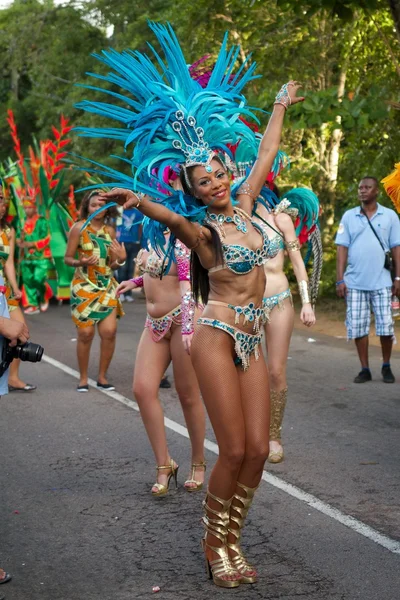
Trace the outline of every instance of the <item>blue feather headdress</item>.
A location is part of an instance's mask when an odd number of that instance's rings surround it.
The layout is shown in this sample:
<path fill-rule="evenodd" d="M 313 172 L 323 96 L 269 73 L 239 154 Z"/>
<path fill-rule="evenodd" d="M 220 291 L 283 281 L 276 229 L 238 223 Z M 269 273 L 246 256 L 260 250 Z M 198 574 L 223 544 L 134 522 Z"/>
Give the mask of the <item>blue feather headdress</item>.
<path fill-rule="evenodd" d="M 84 86 L 90 89 L 107 94 L 115 102 L 83 101 L 77 107 L 121 123 L 122 127 L 89 128 L 83 127 L 75 128 L 82 136 L 121 139 L 126 151 L 132 152 L 130 159 L 135 189 L 157 197 L 163 201 L 179 195 L 172 203 L 178 212 L 190 201 L 163 184 L 163 191 L 155 194 L 155 180 L 161 182 L 163 170 L 177 163 L 185 167 L 201 164 L 206 167 L 217 152 L 230 154 L 229 146 L 245 139 L 247 147 L 255 150 L 258 146 L 257 136 L 240 120 L 240 116 L 256 119 L 242 92 L 245 86 L 257 77 L 254 73 L 256 65 L 248 60 L 235 71 L 240 48 L 236 46 L 228 48 L 227 33 L 224 38 L 216 63 L 207 86 L 203 89 L 200 84 L 192 79 L 188 66 L 172 27 L 150 22 L 150 27 L 160 44 L 164 58 L 149 44 L 153 60 L 148 55 L 135 51 L 128 50 L 120 52 L 111 49 L 94 56 L 112 70 L 106 75 L 90 74 L 105 86 Z M 107 173 L 112 180 L 112 185 L 118 185 L 123 179 L 116 170 L 99 165 L 103 175 Z M 124 106 L 118 106 L 117 101 L 122 101 Z M 107 88 L 110 83 L 114 89 Z"/>

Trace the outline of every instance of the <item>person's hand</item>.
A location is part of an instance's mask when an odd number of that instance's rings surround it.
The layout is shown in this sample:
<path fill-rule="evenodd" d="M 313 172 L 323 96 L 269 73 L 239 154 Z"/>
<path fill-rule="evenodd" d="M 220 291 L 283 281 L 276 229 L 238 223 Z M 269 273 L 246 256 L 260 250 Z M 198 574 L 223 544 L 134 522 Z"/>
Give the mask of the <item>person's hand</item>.
<path fill-rule="evenodd" d="M 277 95 L 275 99 L 274 104 L 279 104 L 283 105 L 287 109 L 291 105 L 305 100 L 305 96 L 297 96 L 298 90 L 302 87 L 300 83 L 292 80 L 282 86 Z"/>
<path fill-rule="evenodd" d="M 132 281 L 131 280 L 127 280 L 122 282 L 117 286 L 116 291 L 116 296 L 118 297 L 122 294 L 124 294 L 131 290 L 132 290 L 136 288 L 136 284 Z"/>
<path fill-rule="evenodd" d="M 392 290 L 392 295 L 394 295 L 398 297 L 400 297 L 400 280 L 395 280 L 393 281 Z"/>
<path fill-rule="evenodd" d="M 302 102 L 305 100 L 305 96 L 297 96 L 298 89 L 299 90 L 302 86 L 302 84 L 296 81 L 289 81 L 287 85 L 288 87 L 288 94 L 290 98 L 290 104 L 293 105 L 297 103 Z"/>
<path fill-rule="evenodd" d="M 345 283 L 343 282 L 336 286 L 336 292 L 338 296 L 338 297 L 345 298 L 346 298 L 347 294 L 347 287 Z"/>
<path fill-rule="evenodd" d="M 31 247 L 30 244 L 32 243 L 19 240 L 17 243 L 17 245 L 21 248 L 27 249 Z"/>
<path fill-rule="evenodd" d="M 10 340 L 10 346 L 16 346 L 19 341 L 22 344 L 26 343 L 30 337 L 28 328 L 25 323 L 13 320 L 4 317 L 0 319 L 0 334 L 6 338 Z"/>
<path fill-rule="evenodd" d="M 133 191 L 122 188 L 114 188 L 108 192 L 100 192 L 99 197 L 107 202 L 116 202 L 125 209 L 128 209 L 133 207 L 137 207 L 138 201 L 138 197 Z"/>
<path fill-rule="evenodd" d="M 22 291 L 17 287 L 15 288 L 13 288 L 13 292 L 15 299 L 20 300 L 22 297 Z"/>
<path fill-rule="evenodd" d="M 308 303 L 303 305 L 301 310 L 300 317 L 302 323 L 308 327 L 310 327 L 314 325 L 316 321 L 316 318 L 313 310 L 311 304 Z"/>
<path fill-rule="evenodd" d="M 112 253 L 116 258 L 117 262 L 122 262 L 126 260 L 127 256 L 126 250 L 123 242 L 121 245 L 115 238 L 110 245 L 110 249 Z"/>
<path fill-rule="evenodd" d="M 83 256 L 79 259 L 82 266 L 89 266 L 98 264 L 99 260 L 99 259 L 96 255 L 92 255 L 90 256 Z"/>
<path fill-rule="evenodd" d="M 192 334 L 188 334 L 182 335 L 182 341 L 186 352 L 190 355 L 191 351 L 191 346 L 194 333 L 190 333 Z"/>

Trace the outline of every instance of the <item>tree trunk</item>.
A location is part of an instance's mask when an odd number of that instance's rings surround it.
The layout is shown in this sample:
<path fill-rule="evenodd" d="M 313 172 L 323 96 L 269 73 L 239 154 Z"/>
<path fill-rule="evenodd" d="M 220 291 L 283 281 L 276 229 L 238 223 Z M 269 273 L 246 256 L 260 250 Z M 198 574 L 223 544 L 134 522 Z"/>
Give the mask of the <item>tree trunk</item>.
<path fill-rule="evenodd" d="M 389 0 L 389 4 L 392 15 L 396 30 L 398 40 L 399 40 L 400 43 L 400 0 Z"/>
<path fill-rule="evenodd" d="M 340 146 L 343 135 L 343 133 L 340 127 L 333 130 L 330 146 L 328 172 L 329 170 L 329 177 L 332 189 L 335 189 L 337 183 L 339 160 Z M 341 100 L 344 95 L 347 72 L 347 64 L 345 64 L 339 76 L 338 93 L 338 99 Z M 341 123 L 341 117 L 339 115 L 336 119 L 339 126 Z"/>
<path fill-rule="evenodd" d="M 11 68 L 11 94 L 14 100 L 17 101 L 19 100 L 19 81 L 20 75 L 17 68 L 13 65 Z"/>

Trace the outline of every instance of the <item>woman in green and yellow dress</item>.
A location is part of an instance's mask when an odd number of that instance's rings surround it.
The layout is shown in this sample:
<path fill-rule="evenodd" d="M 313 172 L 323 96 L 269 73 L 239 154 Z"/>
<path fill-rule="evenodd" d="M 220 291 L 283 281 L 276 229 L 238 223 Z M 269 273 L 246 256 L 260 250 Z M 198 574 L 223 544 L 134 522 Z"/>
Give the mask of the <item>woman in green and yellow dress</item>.
<path fill-rule="evenodd" d="M 8 205 L 1 185 L 0 185 L 0 274 L 3 278 L 5 283 L 5 294 L 11 319 L 25 323 L 25 319 L 19 304 L 22 294 L 17 282 L 14 258 L 15 252 L 15 230 L 7 222 Z M 35 390 L 36 386 L 25 382 L 19 378 L 19 373 L 20 359 L 14 359 L 10 366 L 9 373 L 9 391 L 20 391 L 27 392 Z"/>
<path fill-rule="evenodd" d="M 113 271 L 124 264 L 126 253 L 124 246 L 117 242 L 113 220 L 117 213 L 115 208 L 100 211 L 106 203 L 99 196 L 99 190 L 93 190 L 84 196 L 80 210 L 80 220 L 71 228 L 65 258 L 65 263 L 76 268 L 71 287 L 71 308 L 73 321 L 77 327 L 78 338 L 77 347 L 77 355 L 80 374 L 80 380 L 77 388 L 79 392 L 88 392 L 88 369 L 90 349 L 95 332 L 96 324 L 101 340 L 100 360 L 97 387 L 108 390 L 116 389 L 107 380 L 107 371 L 114 353 L 118 318 L 124 314 L 120 300 L 116 296 L 117 283 L 113 276 Z M 94 214 L 88 225 L 85 220 Z"/>

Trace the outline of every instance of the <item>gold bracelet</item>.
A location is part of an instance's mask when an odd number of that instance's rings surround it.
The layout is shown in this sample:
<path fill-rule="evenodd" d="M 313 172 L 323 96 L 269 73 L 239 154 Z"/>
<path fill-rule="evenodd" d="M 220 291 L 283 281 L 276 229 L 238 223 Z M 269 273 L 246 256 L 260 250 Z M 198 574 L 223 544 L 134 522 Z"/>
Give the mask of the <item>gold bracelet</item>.
<path fill-rule="evenodd" d="M 137 204 L 133 207 L 137 209 L 138 209 L 141 203 L 143 198 L 141 194 L 133 192 L 137 199 Z"/>
<path fill-rule="evenodd" d="M 289 241 L 285 243 L 286 249 L 291 252 L 300 251 L 301 247 L 298 239 L 297 239 L 293 241 Z"/>
<path fill-rule="evenodd" d="M 310 302 L 309 292 L 308 285 L 308 281 L 304 280 L 298 282 L 299 291 L 302 303 L 302 305 L 311 303 Z"/>

